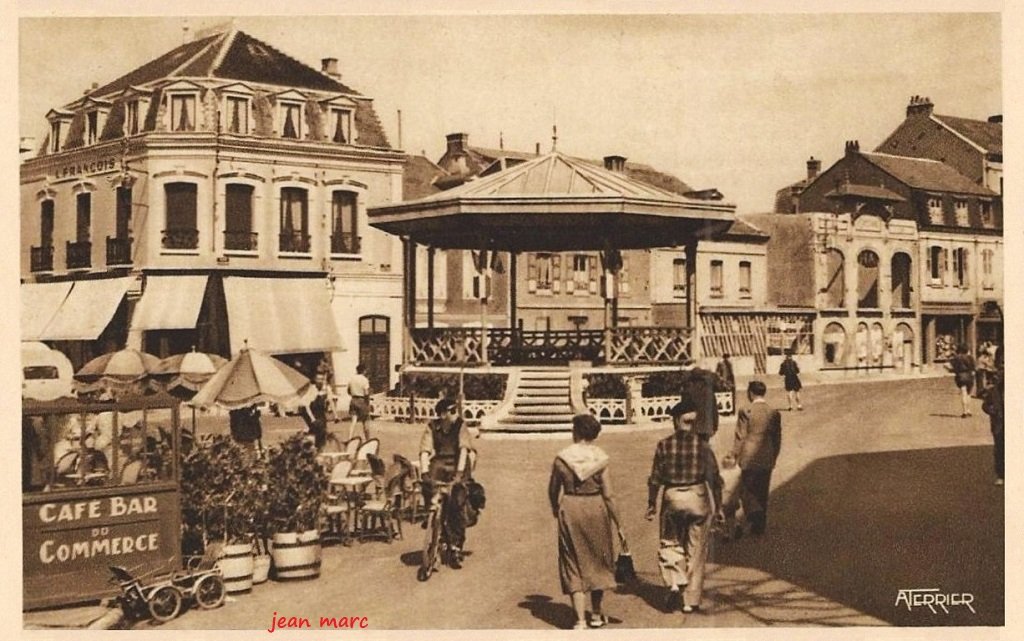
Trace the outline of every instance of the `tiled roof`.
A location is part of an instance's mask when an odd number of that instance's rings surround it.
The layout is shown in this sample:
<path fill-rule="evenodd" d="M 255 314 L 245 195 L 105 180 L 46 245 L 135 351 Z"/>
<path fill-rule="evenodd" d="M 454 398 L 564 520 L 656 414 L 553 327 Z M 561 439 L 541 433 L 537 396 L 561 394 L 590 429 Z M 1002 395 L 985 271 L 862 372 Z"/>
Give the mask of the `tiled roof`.
<path fill-rule="evenodd" d="M 424 156 L 417 155 L 408 157 L 404 166 L 403 181 L 403 201 L 414 200 L 427 197 L 442 190 L 434 184 L 435 179 L 446 174 L 443 169 Z"/>
<path fill-rule="evenodd" d="M 988 153 L 1002 154 L 1002 123 L 997 123 L 943 115 L 933 115 L 933 117 L 984 149 Z"/>
<path fill-rule="evenodd" d="M 211 77 L 322 91 L 359 95 L 358 92 L 325 74 L 292 58 L 269 45 L 241 31 L 228 31 L 182 45 L 98 89 L 89 92 L 90 96 L 108 96 L 122 91 L 132 85 L 142 85 L 166 78 L 183 77 Z"/>
<path fill-rule="evenodd" d="M 905 202 L 905 198 L 887 189 L 878 186 L 844 183 L 839 186 L 825 195 L 826 198 L 841 198 L 845 196 L 861 197 L 879 200 L 886 200 L 892 202 Z"/>
<path fill-rule="evenodd" d="M 946 164 L 935 160 L 897 156 L 882 153 L 868 152 L 860 152 L 863 157 L 911 187 L 931 191 L 992 196 L 998 195 L 985 187 L 979 185 Z"/>
<path fill-rule="evenodd" d="M 768 238 L 769 234 L 764 231 L 750 222 L 742 219 L 742 217 L 737 217 L 730 227 L 723 235 L 726 236 L 760 236 Z"/>
<path fill-rule="evenodd" d="M 679 195 L 684 195 L 693 192 L 692 188 L 680 179 L 667 173 L 661 172 L 646 164 L 626 161 L 625 166 L 625 172 L 628 177 Z M 500 158 L 509 158 L 519 160 L 530 160 L 540 157 L 536 154 L 518 151 L 470 146 L 466 148 L 472 159 L 478 166 L 473 173 L 479 173 L 496 160 Z M 578 159 L 599 167 L 604 167 L 604 161 L 581 158 Z"/>
<path fill-rule="evenodd" d="M 217 34 L 182 45 L 159 57 L 141 66 L 119 78 L 95 90 L 90 91 L 88 95 L 99 96 L 104 96 L 119 92 L 132 85 L 140 85 L 171 76 L 176 70 L 205 49 L 224 37 L 224 34 Z"/>

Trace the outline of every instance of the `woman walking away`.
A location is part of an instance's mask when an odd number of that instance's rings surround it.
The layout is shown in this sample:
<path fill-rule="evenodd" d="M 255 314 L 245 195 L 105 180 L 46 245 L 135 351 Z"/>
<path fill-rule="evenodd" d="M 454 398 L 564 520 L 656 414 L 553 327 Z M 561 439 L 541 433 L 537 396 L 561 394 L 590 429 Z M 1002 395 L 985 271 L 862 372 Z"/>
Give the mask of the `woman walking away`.
<path fill-rule="evenodd" d="M 797 410 L 802 410 L 799 393 L 802 388 L 802 384 L 799 377 L 800 370 L 798 364 L 792 359 L 792 350 L 786 350 L 784 361 L 780 364 L 779 374 L 783 376 L 785 389 L 787 393 L 789 405 L 788 409 L 792 412 L 794 403 L 796 404 Z"/>
<path fill-rule="evenodd" d="M 949 368 L 954 374 L 956 386 L 959 390 L 962 410 L 962 419 L 971 416 L 969 404 L 973 386 L 975 373 L 975 363 L 973 358 L 970 354 L 966 344 L 961 344 L 957 350 L 957 354 L 952 357 L 949 364 Z"/>
<path fill-rule="evenodd" d="M 615 588 L 616 584 L 614 573 L 615 555 L 611 525 L 616 527 L 622 546 L 626 545 L 614 500 L 608 470 L 609 456 L 593 443 L 602 428 L 593 415 L 581 414 L 573 418 L 573 444 L 562 450 L 554 460 L 549 486 L 549 498 L 553 514 L 558 521 L 559 574 L 563 593 L 570 595 L 577 620 L 574 629 L 602 628 L 609 622 L 602 610 L 603 590 Z M 586 593 L 590 593 L 592 611 L 588 622 Z"/>

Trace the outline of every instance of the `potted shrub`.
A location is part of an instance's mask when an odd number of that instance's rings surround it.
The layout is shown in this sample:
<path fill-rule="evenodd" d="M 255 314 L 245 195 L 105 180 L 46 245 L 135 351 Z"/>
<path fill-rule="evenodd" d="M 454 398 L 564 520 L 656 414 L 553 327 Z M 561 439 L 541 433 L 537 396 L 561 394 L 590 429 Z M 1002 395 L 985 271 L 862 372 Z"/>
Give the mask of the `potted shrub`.
<path fill-rule="evenodd" d="M 317 452 L 312 440 L 301 434 L 297 434 L 269 450 L 267 461 L 267 503 L 272 542 L 271 554 L 276 578 L 282 580 L 313 579 L 319 577 L 321 552 L 318 527 L 326 484 L 326 477 L 316 457 Z"/>
<path fill-rule="evenodd" d="M 211 541 L 222 541 L 224 545 L 220 566 L 223 572 L 227 592 L 236 594 L 250 591 L 253 583 L 253 541 L 260 528 L 260 515 L 266 504 L 266 476 L 264 463 L 227 436 L 218 436 L 195 448 L 184 460 L 182 468 L 183 515 L 186 532 L 199 533 L 204 546 Z"/>

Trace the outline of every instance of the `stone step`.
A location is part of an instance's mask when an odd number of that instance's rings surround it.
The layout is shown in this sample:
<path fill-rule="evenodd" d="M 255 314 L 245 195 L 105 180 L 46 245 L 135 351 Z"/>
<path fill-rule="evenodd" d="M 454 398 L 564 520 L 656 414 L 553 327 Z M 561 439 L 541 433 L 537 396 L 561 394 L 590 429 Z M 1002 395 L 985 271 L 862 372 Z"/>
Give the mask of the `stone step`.
<path fill-rule="evenodd" d="M 571 414 L 572 410 L 571 406 L 567 404 L 551 405 L 523 405 L 515 404 L 511 413 L 525 415 L 545 415 L 554 414 L 563 415 L 567 413 Z"/>
<path fill-rule="evenodd" d="M 517 396 L 512 403 L 517 406 L 536 406 L 540 405 L 547 406 L 554 404 L 566 405 L 568 402 L 568 394 L 560 395 L 530 396 L 531 397 Z"/>
<path fill-rule="evenodd" d="M 571 422 L 563 424 L 557 423 L 548 424 L 534 423 L 499 423 L 492 429 L 487 432 L 502 433 L 543 433 L 570 432 L 572 427 Z"/>
<path fill-rule="evenodd" d="M 520 380 L 569 380 L 571 374 L 559 372 L 521 372 L 520 376 Z"/>
<path fill-rule="evenodd" d="M 518 387 L 519 390 L 526 389 L 558 388 L 565 389 L 570 387 L 568 379 L 563 381 L 559 380 L 548 380 L 538 379 L 536 380 L 525 381 L 521 380 Z"/>
<path fill-rule="evenodd" d="M 548 424 L 549 423 L 561 423 L 570 424 L 574 415 L 572 413 L 558 414 L 519 414 L 512 412 L 498 423 L 515 423 L 532 422 Z"/>

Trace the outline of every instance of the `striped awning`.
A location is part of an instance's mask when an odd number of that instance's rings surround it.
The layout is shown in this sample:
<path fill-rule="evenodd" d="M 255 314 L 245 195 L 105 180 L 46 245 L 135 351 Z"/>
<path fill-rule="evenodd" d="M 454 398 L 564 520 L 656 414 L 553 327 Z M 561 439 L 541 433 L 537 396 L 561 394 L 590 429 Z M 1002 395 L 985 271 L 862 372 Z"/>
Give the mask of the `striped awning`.
<path fill-rule="evenodd" d="M 26 341 L 35 341 L 41 339 L 44 331 L 53 319 L 64 302 L 72 288 L 73 282 L 40 283 L 26 283 L 21 285 L 21 340 Z"/>
<path fill-rule="evenodd" d="M 128 288 L 134 279 L 130 277 L 108 279 L 74 281 L 74 285 L 52 319 L 41 332 L 38 340 L 96 340 L 110 322 L 124 298 Z"/>
<path fill-rule="evenodd" d="M 195 329 L 209 276 L 204 275 L 189 275 L 169 276 L 147 276 L 143 295 L 135 310 L 131 325 L 132 330 Z"/>
<path fill-rule="evenodd" d="M 228 318 L 231 351 L 234 355 L 246 346 L 274 354 L 343 351 L 344 347 L 336 327 L 331 309 L 331 293 L 324 278 L 264 278 L 231 276 L 223 279 Z"/>

